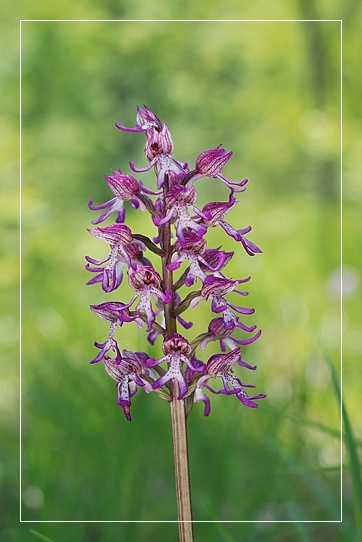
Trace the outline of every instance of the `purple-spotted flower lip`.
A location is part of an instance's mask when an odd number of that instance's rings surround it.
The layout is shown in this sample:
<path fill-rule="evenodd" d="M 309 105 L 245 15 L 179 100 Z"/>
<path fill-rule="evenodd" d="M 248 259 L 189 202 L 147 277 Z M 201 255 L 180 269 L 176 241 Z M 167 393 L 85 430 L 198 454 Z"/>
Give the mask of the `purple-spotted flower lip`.
<path fill-rule="evenodd" d="M 262 253 L 262 250 L 255 244 L 244 236 L 252 230 L 251 226 L 248 226 L 247 228 L 236 230 L 228 223 L 222 220 L 220 220 L 219 224 L 224 230 L 227 234 L 242 244 L 244 248 L 248 255 L 253 256 L 257 253 Z"/>
<path fill-rule="evenodd" d="M 245 314 L 253 314 L 256 310 L 252 308 L 238 307 L 225 299 L 225 297 L 228 293 L 233 292 L 242 295 L 248 295 L 248 292 L 240 291 L 236 289 L 237 284 L 248 281 L 250 278 L 235 280 L 226 279 L 222 277 L 217 277 L 213 275 L 208 275 L 205 280 L 201 289 L 192 299 L 189 304 L 190 308 L 195 308 L 201 300 L 211 300 L 211 310 L 215 313 L 222 313 L 226 327 L 232 327 L 232 321 L 235 316 L 230 309 L 232 309 L 238 313 Z"/>
<path fill-rule="evenodd" d="M 231 374 L 226 372 L 222 376 L 224 388 L 216 391 L 211 388 L 207 385 L 206 386 L 211 392 L 218 394 L 235 395 L 237 399 L 245 405 L 252 408 L 257 408 L 258 404 L 253 401 L 259 399 L 265 398 L 267 394 L 260 394 L 250 397 L 247 393 L 244 388 L 255 388 L 255 385 L 243 383 L 240 379 Z"/>
<path fill-rule="evenodd" d="M 127 251 L 127 247 L 134 241 L 132 232 L 126 225 L 117 223 L 103 228 L 99 227 L 92 230 L 88 230 L 93 236 L 108 243 L 111 248 L 109 255 L 102 260 L 96 260 L 86 255 L 87 262 L 86 269 L 92 272 L 97 272 L 101 273 L 88 283 L 102 282 L 102 287 L 104 291 L 108 292 L 117 288 L 122 281 L 123 269 L 126 264 L 131 267 L 135 267 L 138 263 L 136 258 L 131 258 L 132 252 Z M 108 261 L 104 269 L 100 266 Z M 97 267 L 91 267 L 87 264 L 95 265 Z"/>
<path fill-rule="evenodd" d="M 258 407 L 258 404 L 254 400 L 266 397 L 265 393 L 249 397 L 244 388 L 254 388 L 255 386 L 251 384 L 246 384 L 232 374 L 233 366 L 237 363 L 242 366 L 253 369 L 255 368 L 248 365 L 241 358 L 239 347 L 225 354 L 215 354 L 209 358 L 204 374 L 200 376 L 197 385 L 198 389 L 204 387 L 215 394 L 235 395 L 237 399 L 247 406 L 254 408 Z M 218 378 L 222 378 L 223 388 L 219 390 L 215 390 L 209 386 L 208 381 L 212 378 Z"/>
<path fill-rule="evenodd" d="M 251 226 L 237 230 L 224 220 L 227 213 L 237 204 L 237 200 L 234 197 L 232 192 L 227 202 L 211 202 L 205 205 L 202 210 L 206 218 L 201 218 L 195 217 L 199 222 L 204 224 L 209 227 L 221 226 L 227 234 L 235 240 L 242 243 L 243 246 L 248 255 L 253 256 L 257 253 L 262 253 L 262 250 L 257 245 L 246 238 L 245 235 L 252 230 Z"/>
<path fill-rule="evenodd" d="M 140 376 L 144 371 L 144 365 L 136 353 L 129 357 L 121 357 L 118 362 L 107 356 L 104 356 L 102 360 L 106 371 L 117 383 L 117 389 L 118 395 L 117 400 L 117 404 L 122 407 L 127 420 L 131 422 L 131 416 L 130 412 L 131 404 L 131 398 L 136 392 L 138 388 L 136 387 L 146 387 L 147 383 Z"/>
<path fill-rule="evenodd" d="M 97 316 L 106 321 L 110 322 L 110 328 L 108 338 L 104 343 L 94 342 L 94 345 L 101 350 L 96 357 L 90 362 L 92 364 L 101 361 L 109 350 L 115 351 L 116 357 L 113 361 L 117 364 L 120 364 L 121 356 L 117 342 L 114 338 L 115 331 L 118 326 L 122 327 L 123 324 L 137 320 L 137 316 L 132 316 L 128 309 L 128 305 L 118 302 L 106 302 L 96 305 L 91 305 L 90 308 Z"/>
<path fill-rule="evenodd" d="M 189 343 L 183 336 L 178 333 L 173 333 L 164 340 L 163 349 L 164 356 L 158 359 L 149 358 L 147 362 L 147 367 L 153 367 L 163 362 L 167 362 L 168 368 L 166 372 L 152 384 L 153 389 L 158 389 L 172 381 L 177 382 L 179 387 L 179 394 L 177 398 L 179 401 L 184 397 L 188 390 L 188 386 L 186 382 L 185 377 L 182 371 L 182 366 L 184 365 L 188 366 L 190 363 L 189 357 L 191 352 L 191 348 Z"/>
<path fill-rule="evenodd" d="M 209 324 L 207 333 L 205 333 L 199 336 L 200 343 L 199 345 L 200 351 L 205 350 L 207 344 L 212 341 L 219 341 L 221 350 L 224 353 L 227 345 L 231 350 L 235 349 L 236 345 L 241 345 L 245 346 L 254 342 L 261 336 L 261 330 L 258 330 L 252 337 L 245 339 L 237 339 L 231 336 L 233 332 L 238 328 L 248 333 L 252 333 L 258 327 L 255 325 L 249 327 L 244 324 L 230 311 L 227 321 L 225 321 L 224 317 L 218 317 L 213 319 Z M 249 368 L 253 368 L 251 365 Z"/>
<path fill-rule="evenodd" d="M 87 282 L 87 286 L 93 284 L 100 282 L 102 285 L 102 289 L 106 292 L 110 292 L 118 288 L 123 279 L 123 273 L 128 263 L 133 267 L 140 266 L 151 265 L 151 262 L 143 256 L 143 252 L 146 248 L 141 241 L 135 239 L 124 247 L 124 251 L 119 247 L 118 251 L 116 246 L 107 257 L 102 260 L 96 260 L 88 256 L 85 257 L 88 263 L 84 266 L 86 270 L 97 274 Z"/>
<path fill-rule="evenodd" d="M 257 408 L 259 405 L 254 401 L 267 397 L 267 395 L 265 394 L 260 394 L 252 396 L 250 396 L 244 391 L 246 390 L 241 389 L 236 395 L 236 396 L 239 400 L 241 402 L 246 406 L 250 407 L 251 408 Z"/>

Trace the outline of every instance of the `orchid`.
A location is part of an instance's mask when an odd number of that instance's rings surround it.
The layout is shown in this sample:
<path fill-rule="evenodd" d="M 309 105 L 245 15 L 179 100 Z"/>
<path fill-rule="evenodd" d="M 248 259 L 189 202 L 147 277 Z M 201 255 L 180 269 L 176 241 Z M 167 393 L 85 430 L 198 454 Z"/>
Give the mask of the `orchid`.
<path fill-rule="evenodd" d="M 124 247 L 124 252 L 120 249 L 116 249 L 105 259 L 98 261 L 87 256 L 86 257 L 87 263 L 85 267 L 88 271 L 98 273 L 98 274 L 87 282 L 87 284 L 93 284 L 101 281 L 103 290 L 106 292 L 114 291 L 122 282 L 124 269 L 127 269 L 128 263 L 132 266 L 143 265 L 149 265 L 151 262 L 143 256 L 143 253 L 146 249 L 145 245 L 139 240 L 132 240 L 129 244 Z M 102 265 L 107 262 L 108 262 L 103 268 Z"/>
<path fill-rule="evenodd" d="M 241 360 L 239 348 L 237 348 L 226 354 L 217 354 L 212 356 L 208 361 L 205 373 L 201 376 L 198 382 L 198 388 L 205 387 L 214 393 L 218 394 L 221 393 L 228 395 L 235 395 L 244 404 L 252 408 L 259 407 L 255 400 L 265 398 L 266 394 L 259 394 L 250 398 L 244 388 L 254 388 L 255 386 L 251 384 L 245 384 L 238 378 L 231 374 L 232 368 L 235 363 L 251 369 L 256 369 L 256 367 L 252 367 Z M 223 386 L 223 389 L 215 391 L 208 384 L 209 379 L 221 377 Z"/>
<path fill-rule="evenodd" d="M 224 220 L 225 215 L 237 204 L 237 200 L 231 195 L 228 202 L 213 202 L 206 204 L 201 211 L 209 218 L 199 221 L 209 227 L 214 227 L 220 225 L 228 235 L 237 241 L 242 243 L 243 247 L 250 256 L 253 256 L 257 253 L 262 253 L 261 249 L 255 244 L 244 236 L 252 230 L 251 226 L 237 230 Z"/>
<path fill-rule="evenodd" d="M 245 406 L 256 408 L 265 394 L 248 395 L 246 389 L 255 387 L 245 383 L 234 371 L 255 370 L 256 366 L 251 365 L 243 359 L 245 347 L 255 342 L 261 334 L 256 325 L 242 322 L 240 318 L 254 314 L 254 308 L 241 306 L 232 301 L 232 295 L 247 296 L 248 292 L 238 289 L 251 278 L 228 278 L 225 270 L 235 254 L 218 247 L 208 246 L 208 230 L 219 227 L 230 237 L 242 245 L 249 257 L 262 252 L 258 246 L 247 238 L 252 226 L 238 229 L 225 220 L 226 216 L 238 203 L 235 195 L 246 190 L 247 179 L 235 182 L 226 178 L 222 171 L 234 154 L 220 146 L 198 153 L 194 169 L 190 170 L 187 163 L 175 157 L 173 140 L 169 129 L 150 108 L 137 106 L 136 122 L 132 128 L 115 123 L 121 132 L 144 134 L 146 166 L 138 168 L 130 161 L 131 170 L 140 174 L 153 168 L 156 176 L 156 187 L 148 187 L 130 173 L 114 170 L 104 178 L 113 196 L 103 204 L 95 205 L 89 200 L 88 209 L 102 212 L 92 223 L 96 227 L 88 230 L 90 234 L 108 245 L 108 254 L 99 260 L 86 255 L 86 270 L 94 274 L 87 285 L 99 284 L 105 294 L 118 290 L 121 301 L 109 301 L 90 306 L 93 313 L 109 324 L 108 337 L 102 342 L 93 342 L 98 351 L 91 363 L 101 363 L 117 385 L 117 401 L 127 420 L 131 422 L 131 399 L 139 389 L 155 394 L 170 403 L 174 443 L 176 480 L 180 521 L 191 523 L 191 505 L 188 480 L 186 420 L 195 404 L 203 402 L 205 417 L 212 411 L 209 393 L 234 396 Z M 219 179 L 229 190 L 229 201 L 206 203 L 201 209 L 197 204 L 197 186 L 202 183 L 212 183 Z M 133 323 L 139 331 L 146 330 L 144 353 L 121 349 L 118 343 L 125 327 Z M 192 339 L 193 318 L 184 318 L 184 312 L 189 309 L 193 316 L 199 304 L 211 302 L 211 318 L 206 330 Z M 128 204 L 137 213 L 141 211 L 150 217 L 149 232 L 137 233 L 125 224 Z M 215 347 L 220 346 L 220 351 L 203 360 L 210 343 Z M 222 388 L 214 389 L 209 382 L 219 379 Z M 152 352 L 158 345 L 161 340 L 162 355 Z M 176 330 L 179 324 L 184 328 L 185 337 Z M 185 288 L 189 291 L 183 299 L 181 293 Z"/>
<path fill-rule="evenodd" d="M 105 355 L 102 359 L 106 372 L 117 382 L 117 387 L 118 395 L 117 404 L 122 407 L 127 420 L 131 421 L 130 406 L 131 408 L 131 398 L 138 390 L 137 385 L 146 388 L 151 388 L 145 379 L 144 381 L 142 376 L 145 378 L 147 371 L 146 361 L 147 355 L 142 352 L 138 352 L 134 353 L 124 350 L 123 355 L 118 362 Z"/>
<path fill-rule="evenodd" d="M 112 176 L 105 175 L 105 179 L 109 187 L 112 191 L 115 197 L 103 204 L 94 207 L 92 199 L 88 203 L 88 207 L 92 210 L 101 210 L 106 209 L 97 220 L 93 220 L 92 223 L 96 225 L 104 221 L 113 213 L 117 214 L 116 223 L 124 223 L 125 219 L 125 211 L 124 202 L 130 200 L 135 208 L 140 205 L 140 201 L 137 196 L 137 193 L 140 193 L 141 185 L 132 175 L 126 175 L 112 170 L 113 174 Z"/>
<path fill-rule="evenodd" d="M 94 343 L 96 347 L 101 349 L 100 353 L 90 362 L 93 363 L 100 361 L 111 348 L 116 354 L 115 362 L 119 364 L 120 358 L 120 351 L 117 342 L 114 338 L 114 334 L 117 326 L 122 326 L 124 322 L 129 322 L 133 321 L 137 318 L 132 316 L 125 305 L 118 302 L 107 302 L 99 305 L 91 305 L 90 308 L 97 316 L 111 323 L 108 338 L 104 343 L 100 343 L 96 342 Z"/>
<path fill-rule="evenodd" d="M 151 331 L 153 323 L 155 322 L 156 315 L 151 302 L 151 297 L 160 300 L 164 304 L 171 302 L 172 295 L 168 290 L 164 291 L 160 289 L 161 278 L 157 272 L 150 266 L 142 266 L 136 268 L 135 271 L 131 266 L 128 271 L 130 285 L 136 292 L 136 293 L 126 307 L 130 307 L 139 296 L 140 299 L 136 309 L 139 315 L 144 315 L 148 324 L 147 331 Z"/>
<path fill-rule="evenodd" d="M 207 218 L 207 215 L 195 207 L 193 204 L 196 200 L 196 192 L 193 187 L 187 188 L 181 185 L 174 185 L 165 197 L 165 202 L 166 214 L 163 218 L 154 217 L 154 223 L 158 226 L 162 226 L 173 219 L 177 218 L 176 234 L 182 246 L 186 246 L 186 236 L 187 232 L 193 232 L 199 239 L 207 232 L 207 227 L 202 224 L 197 223 L 188 213 L 188 209 L 190 209 L 197 213 L 202 218 Z"/>
<path fill-rule="evenodd" d="M 133 236 L 129 227 L 123 224 L 114 224 L 103 228 L 99 227 L 92 230 L 88 230 L 93 236 L 106 242 L 110 245 L 110 254 L 104 259 L 99 261 L 87 256 L 86 259 L 89 263 L 99 266 L 106 262 L 109 262 L 106 267 L 106 271 L 102 281 L 102 286 L 105 291 L 109 291 L 118 287 L 122 279 L 122 274 L 124 265 L 120 265 L 120 263 L 131 265 L 131 258 L 129 252 L 125 249 L 133 240 Z M 86 267 L 91 271 L 100 271 L 99 267 L 93 268 Z M 108 286 L 110 278 L 113 282 L 112 287 Z"/>
<path fill-rule="evenodd" d="M 160 188 L 164 186 L 165 176 L 169 175 L 173 177 L 177 177 L 181 174 L 183 178 L 188 169 L 187 165 L 181 162 L 172 156 L 173 148 L 173 143 L 171 135 L 166 125 L 160 121 L 158 117 L 145 105 L 143 110 L 137 106 L 137 124 L 132 128 L 128 128 L 116 123 L 116 127 L 121 130 L 127 132 L 145 132 L 147 137 L 145 148 L 145 153 L 146 157 L 149 162 L 148 166 L 141 168 L 136 168 L 131 161 L 130 166 L 133 171 L 138 173 L 147 171 L 154 166 L 157 176 L 157 187 Z"/>
<path fill-rule="evenodd" d="M 250 333 L 256 329 L 255 325 L 249 327 L 244 324 L 231 312 L 229 319 L 226 324 L 224 318 L 220 317 L 213 319 L 209 324 L 207 333 L 202 334 L 197 338 L 200 350 L 205 350 L 206 346 L 209 342 L 219 340 L 221 351 L 224 352 L 227 346 L 231 349 L 235 348 L 236 344 L 245 345 L 250 344 L 258 339 L 261 334 L 261 330 L 251 337 L 247 339 L 241 340 L 231 337 L 231 335 L 234 331 L 236 327 Z"/>
<path fill-rule="evenodd" d="M 188 390 L 188 388 L 181 370 L 182 364 L 191 365 L 188 356 L 191 352 L 191 347 L 187 340 L 178 333 L 174 333 L 170 336 L 165 338 L 162 348 L 165 356 L 157 360 L 149 359 L 147 363 L 148 367 L 152 367 L 165 361 L 168 365 L 168 371 L 153 383 L 153 389 L 156 389 L 164 385 L 172 379 L 176 379 L 178 382 L 180 390 L 180 394 L 176 399 L 181 400 Z"/>
<path fill-rule="evenodd" d="M 233 182 L 225 178 L 221 173 L 221 171 L 228 161 L 232 156 L 232 151 L 228 152 L 219 145 L 216 148 L 204 151 L 196 159 L 195 169 L 187 175 L 186 186 L 190 186 L 198 179 L 203 177 L 218 178 L 229 188 L 232 194 L 235 192 L 242 192 L 246 189 L 244 187 L 248 181 L 248 179 L 244 179 L 239 182 Z"/>

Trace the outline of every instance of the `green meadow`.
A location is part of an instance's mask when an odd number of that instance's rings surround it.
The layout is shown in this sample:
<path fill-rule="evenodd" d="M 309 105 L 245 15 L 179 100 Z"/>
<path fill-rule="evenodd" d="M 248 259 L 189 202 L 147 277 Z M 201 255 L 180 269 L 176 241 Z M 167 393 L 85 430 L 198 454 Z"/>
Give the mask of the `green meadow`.
<path fill-rule="evenodd" d="M 205 419 L 201 402 L 193 407 L 188 422 L 189 446 L 195 541 L 222 542 L 362 542 L 362 490 L 359 464 L 362 433 L 360 416 L 361 298 L 360 206 L 362 194 L 358 173 L 361 144 L 361 102 L 357 91 L 359 3 L 312 2 L 272 3 L 261 17 L 262 1 L 243 9 L 237 2 L 210 2 L 162 5 L 158 0 L 143 11 L 141 4 L 93 0 L 75 5 L 67 1 L 45 6 L 40 1 L 6 12 L 2 25 L 10 43 L 4 61 L 3 95 L 10 105 L 2 115 L 3 209 L 3 263 L 0 281 L 4 306 L 0 318 L 3 361 L 1 375 L 0 539 L 6 542 L 100 542 L 177 540 L 176 505 L 169 406 L 157 396 L 139 390 L 132 400 L 132 422 L 128 423 L 116 401 L 116 387 L 100 364 L 88 364 L 95 355 L 94 341 L 105 342 L 109 327 L 89 310 L 89 305 L 111 300 L 127 302 L 132 294 L 126 280 L 116 291 L 105 295 L 99 284 L 86 287 L 85 255 L 101 259 L 107 255 L 107 247 L 86 232 L 98 214 L 87 209 L 88 199 L 99 205 L 112 197 L 103 176 L 112 169 L 130 173 L 129 161 L 145 167 L 144 134 L 127 134 L 115 129 L 114 122 L 133 127 L 137 105 L 146 104 L 169 126 L 175 146 L 174 155 L 192 167 L 199 153 L 220 144 L 234 155 L 222 172 L 230 180 L 250 179 L 245 192 L 237 195 L 239 203 L 226 218 L 235 228 L 254 227 L 248 237 L 264 250 L 252 258 L 218 227 L 207 233 L 208 246 L 236 252 L 225 272 L 234 279 L 251 275 L 245 304 L 257 310 L 242 321 L 263 329 L 259 341 L 242 348 L 243 358 L 258 369 L 252 373 L 240 369 L 238 376 L 256 385 L 255 393 L 267 393 L 257 409 L 247 409 L 232 396 L 211 395 L 211 415 Z M 151 357 L 161 357 L 159 338 L 153 347 L 133 322 L 116 331 L 121 348 L 147 351 Z M 21 297 L 19 291 L 18 100 L 19 96 L 18 19 L 48 19 L 21 23 Z M 228 199 L 228 190 L 216 179 L 199 179 L 197 205 Z M 195 323 L 184 335 L 191 338 L 205 331 L 212 315 L 206 302 L 182 315 Z M 127 225 L 135 232 L 154 236 L 157 232 L 148 215 L 126 205 Z M 339 21 L 237 21 L 237 19 L 343 19 L 343 186 L 341 180 L 341 26 Z M 154 188 L 154 173 L 137 176 L 150 189 Z M 341 232 L 343 236 L 343 315 L 341 311 Z M 21 302 L 21 360 L 19 372 L 19 298 Z M 207 346 L 203 360 L 218 351 L 216 342 Z M 113 19 L 96 23 L 84 19 Z M 80 19 L 73 22 L 50 19 Z"/>

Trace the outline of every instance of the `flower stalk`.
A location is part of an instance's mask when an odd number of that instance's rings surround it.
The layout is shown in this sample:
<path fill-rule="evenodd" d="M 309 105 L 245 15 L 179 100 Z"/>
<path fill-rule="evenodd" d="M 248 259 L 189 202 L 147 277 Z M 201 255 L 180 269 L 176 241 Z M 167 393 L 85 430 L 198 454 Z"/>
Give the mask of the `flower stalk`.
<path fill-rule="evenodd" d="M 188 444 L 185 404 L 186 400 L 179 401 L 177 397 L 179 394 L 178 383 L 174 382 L 172 391 L 171 410 L 172 431 L 174 450 L 174 465 L 175 471 L 176 493 L 179 533 L 179 542 L 193 542 L 193 537 L 192 511 L 190 483 Z"/>
<path fill-rule="evenodd" d="M 175 380 L 171 387 L 171 400 L 170 404 L 174 457 L 174 462 L 176 493 L 177 510 L 179 530 L 179 542 L 193 542 L 192 509 L 191 501 L 190 478 L 188 446 L 186 414 L 184 401 L 177 400 L 180 392 L 177 380 Z M 161 243 L 163 252 L 162 265 L 163 286 L 165 290 L 173 291 L 174 286 L 173 281 L 173 273 L 168 267 L 171 256 L 171 227 L 168 221 L 161 228 Z M 177 327 L 176 318 L 173 313 L 174 311 L 174 303 L 172 298 L 171 302 L 165 306 L 165 319 L 166 335 L 169 336 L 177 332 Z M 166 173 L 163 191 L 164 202 L 165 201 L 169 187 L 168 175 Z"/>
<path fill-rule="evenodd" d="M 224 220 L 225 215 L 238 203 L 233 194 L 244 192 L 247 179 L 234 183 L 222 175 L 221 171 L 233 154 L 219 147 L 200 153 L 193 169 L 173 156 L 173 143 L 168 127 L 150 110 L 145 106 L 137 109 L 136 125 L 131 129 L 116 123 L 116 127 L 124 132 L 142 133 L 146 135 L 145 156 L 149 164 L 139 168 L 130 162 L 131 171 L 138 173 L 154 168 L 156 179 L 156 191 L 146 187 L 132 175 L 112 170 L 112 175 L 104 177 L 114 197 L 102 205 L 94 205 L 91 199 L 88 204 L 89 209 L 103 212 L 93 223 L 98 227 L 88 232 L 109 245 L 109 255 L 99 261 L 86 255 L 86 270 L 95 274 L 87 284 L 100 283 L 104 292 L 109 294 L 120 288 L 126 276 L 134 295 L 122 301 L 112 301 L 90 306 L 93 312 L 110 325 L 106 341 L 93 343 L 99 351 L 91 363 L 101 362 L 109 376 L 116 381 L 118 393 L 117 404 L 122 407 L 126 419 L 131 422 L 131 399 L 141 387 L 146 393 L 155 393 L 170 404 L 173 441 L 177 507 L 180 542 L 193 542 L 193 531 L 187 432 L 187 419 L 195 403 L 204 402 L 204 416 L 210 415 L 211 402 L 207 392 L 232 396 L 251 409 L 259 406 L 256 400 L 264 398 L 265 394 L 249 396 L 245 389 L 255 385 L 244 383 L 234 372 L 235 367 L 250 370 L 257 369 L 242 359 L 241 350 L 259 338 L 261 331 L 255 331 L 256 327 L 244 324 L 239 318 L 253 314 L 255 309 L 235 305 L 235 294 L 246 296 L 247 292 L 238 289 L 240 284 L 248 282 L 250 278 L 232 280 L 225 277 L 224 270 L 235 253 L 208 247 L 206 234 L 209 228 L 220 227 L 252 256 L 261 252 L 260 248 L 247 238 L 251 227 L 236 229 Z M 225 202 L 210 202 L 200 209 L 196 206 L 197 194 L 195 182 L 202 178 L 222 181 L 229 190 L 229 200 Z M 120 348 L 115 337 L 119 327 L 130 324 L 146 330 L 149 345 L 146 352 L 133 352 Z M 198 303 L 209 303 L 213 316 L 206 330 L 198 336 L 187 338 L 193 322 L 183 318 L 185 311 L 193 313 Z M 127 206 L 148 213 L 156 231 L 153 239 L 142 233 L 134 233 L 125 223 Z M 209 343 L 220 344 L 221 353 L 207 354 L 208 360 L 203 361 L 198 357 L 206 354 Z M 161 343 L 162 357 L 151 357 L 157 342 Z M 97 226 L 110 218 L 115 213 L 115 222 L 105 227 Z M 209 383 L 218 380 L 221 388 L 215 389 Z M 178 324 L 184 329 L 183 334 L 178 333 Z M 179 293 L 184 287 L 192 291 Z"/>
<path fill-rule="evenodd" d="M 161 226 L 160 233 L 162 252 L 162 282 L 164 291 L 168 291 L 173 292 L 173 272 L 167 267 L 170 262 L 171 250 L 171 227 L 169 222 L 167 222 Z M 166 335 L 169 336 L 177 332 L 176 318 L 173 316 L 174 304 L 174 299 L 172 295 L 171 301 L 164 307 L 165 326 L 166 328 Z M 168 177 L 166 173 L 163 190 L 163 198 L 165 202 L 168 191 L 169 182 Z"/>

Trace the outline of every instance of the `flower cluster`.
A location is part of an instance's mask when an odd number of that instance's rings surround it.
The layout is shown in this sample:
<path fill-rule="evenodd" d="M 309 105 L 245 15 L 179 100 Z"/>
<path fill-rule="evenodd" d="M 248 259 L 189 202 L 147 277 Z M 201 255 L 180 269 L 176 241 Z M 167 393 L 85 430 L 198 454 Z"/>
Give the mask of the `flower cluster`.
<path fill-rule="evenodd" d="M 86 269 L 94 274 L 87 284 L 100 283 L 104 292 L 110 293 L 119 288 L 123 281 L 127 281 L 133 293 L 121 301 L 109 301 L 90 307 L 96 315 L 110 324 L 109 333 L 106 341 L 93 343 L 99 351 L 91 363 L 103 362 L 106 371 L 117 383 L 118 401 L 127 419 L 131 420 L 130 410 L 132 397 L 141 386 L 148 393 L 154 392 L 170 402 L 175 396 L 179 401 L 188 399 L 188 412 L 194 402 L 204 401 L 204 415 L 210 413 L 210 399 L 204 391 L 235 396 L 243 404 L 254 408 L 258 406 L 256 400 L 263 398 L 264 394 L 249 396 L 245 389 L 255 387 L 241 381 L 234 373 L 234 368 L 238 366 L 251 370 L 256 369 L 241 358 L 241 347 L 252 343 L 259 338 L 261 331 L 240 321 L 239 315 L 251 315 L 255 309 L 237 305 L 229 299 L 235 294 L 244 296 L 248 293 L 239 289 L 239 285 L 248 281 L 250 277 L 232 280 L 225 276 L 224 269 L 233 257 L 235 253 L 207 247 L 207 229 L 220 226 L 224 232 L 242 245 L 248 255 L 253 256 L 261 249 L 246 237 L 252 227 L 236 229 L 225 221 L 226 214 L 238 203 L 235 194 L 244 191 L 247 181 L 233 182 L 220 173 L 233 154 L 219 146 L 201 153 L 196 159 L 193 169 L 173 155 L 174 146 L 169 129 L 148 107 L 137 108 L 136 125 L 129 128 L 116 123 L 116 127 L 123 132 L 144 134 L 146 138 L 144 153 L 148 163 L 143 167 L 137 167 L 130 161 L 130 167 L 134 174 L 154 169 L 156 177 L 156 191 L 150 189 L 132 175 L 112 170 L 112 175 L 105 175 L 105 179 L 114 197 L 103 204 L 95 205 L 91 199 L 88 204 L 90 210 L 101 211 L 100 216 L 92 222 L 96 227 L 88 232 L 109 246 L 108 255 L 99 261 L 86 255 Z M 121 351 L 115 336 L 117 328 L 133 322 L 140 329 L 146 328 L 149 344 L 153 345 L 161 337 L 163 356 L 154 358 L 145 352 Z M 202 301 L 211 302 L 212 318 L 206 331 L 190 341 L 177 331 L 177 323 L 187 330 L 194 325 L 180 316 L 184 311 L 195 308 Z M 229 199 L 224 202 L 211 202 L 198 209 L 195 182 L 202 177 L 221 181 L 229 189 Z M 152 218 L 150 225 L 155 230 L 153 238 L 131 230 L 125 223 L 127 205 L 141 212 L 148 212 Z M 202 355 L 211 341 L 219 341 L 221 352 L 213 355 L 205 362 L 198 358 L 197 349 Z M 219 379 L 222 387 L 215 389 L 210 385 L 211 379 Z M 178 290 L 195 286 L 183 299 Z M 114 214 L 115 222 L 107 225 L 102 224 Z M 251 335 L 237 339 L 239 330 Z M 158 257 L 158 266 L 152 262 Z M 173 277 L 178 270 L 178 278 Z"/>

